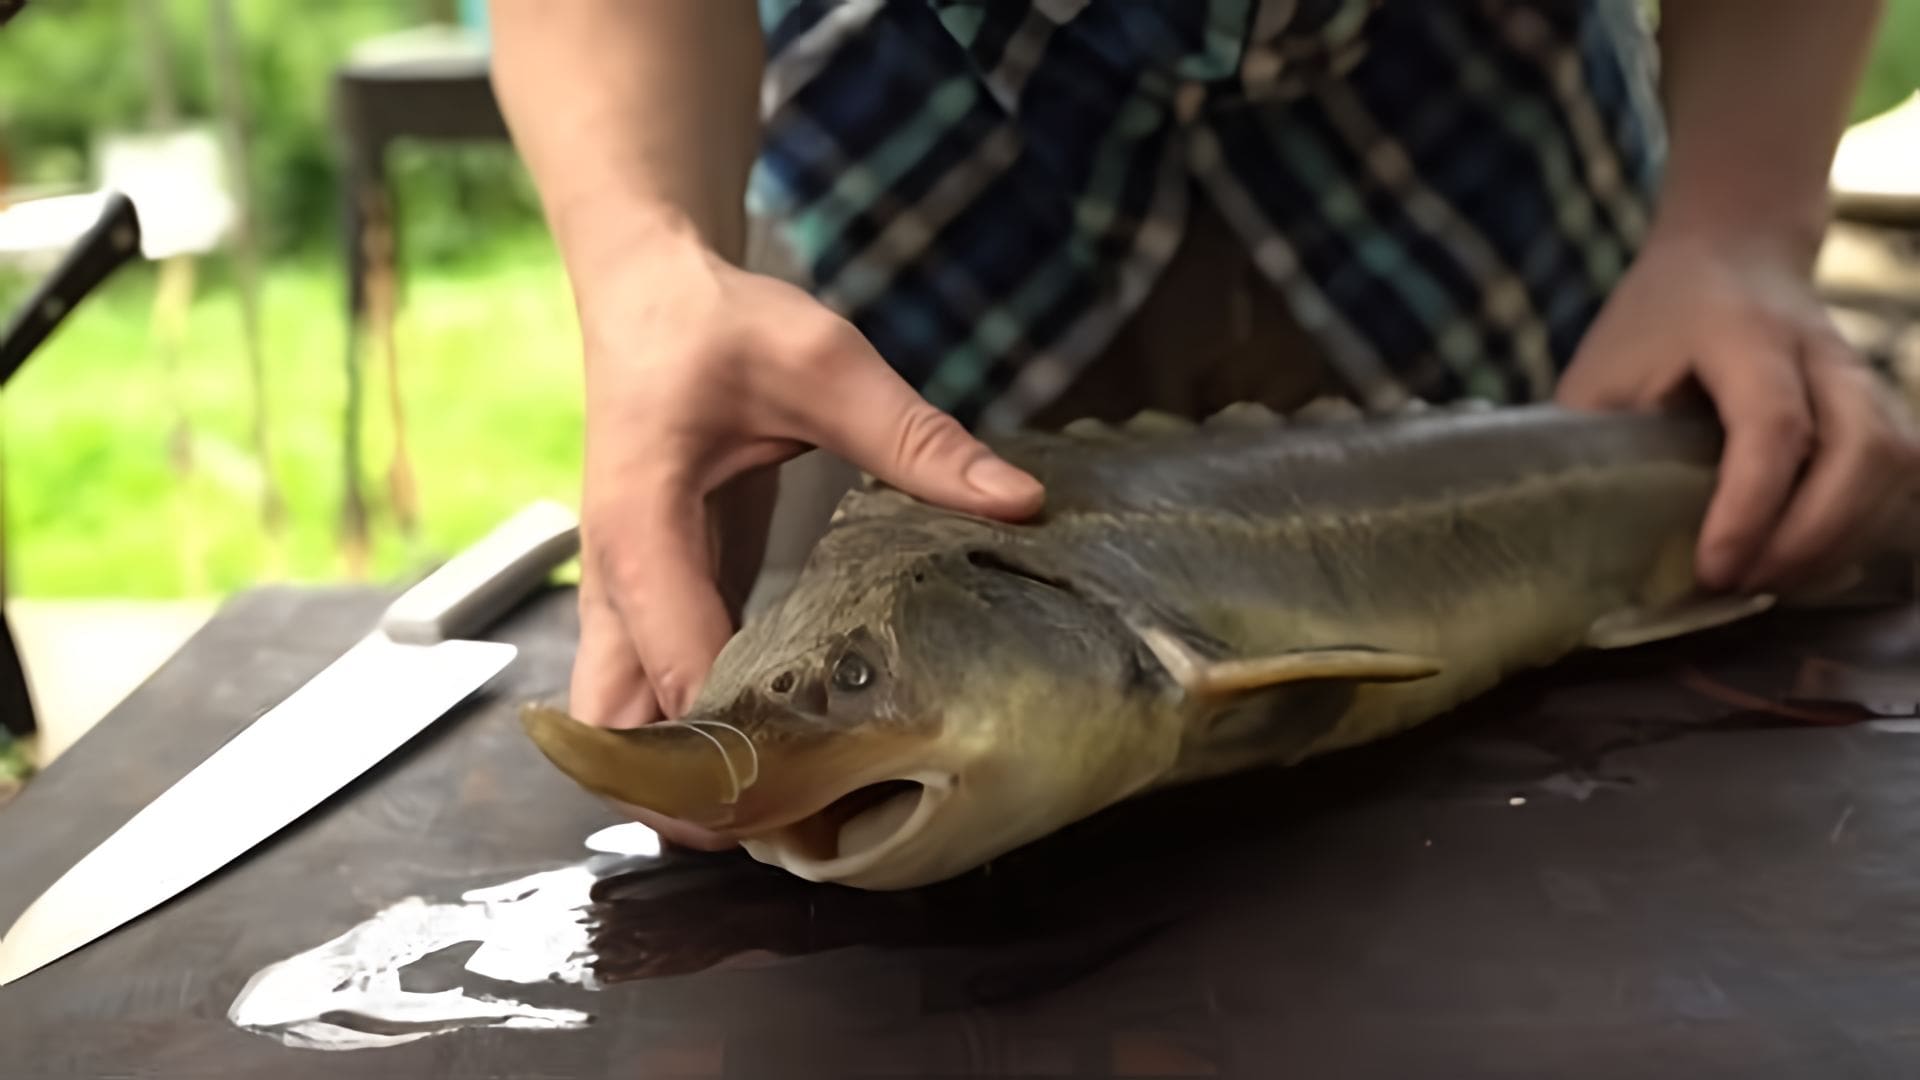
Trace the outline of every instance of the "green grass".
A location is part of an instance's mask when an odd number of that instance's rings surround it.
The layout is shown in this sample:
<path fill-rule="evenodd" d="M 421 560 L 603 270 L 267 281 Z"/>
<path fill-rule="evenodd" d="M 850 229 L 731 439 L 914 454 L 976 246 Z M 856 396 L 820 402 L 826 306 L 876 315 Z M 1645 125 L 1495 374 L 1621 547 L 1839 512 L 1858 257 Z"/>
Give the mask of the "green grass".
<path fill-rule="evenodd" d="M 9 794 L 31 777 L 36 770 L 29 759 L 25 746 L 15 739 L 8 730 L 0 727 L 0 804 L 4 803 Z"/>
<path fill-rule="evenodd" d="M 221 281 L 204 280 L 192 308 L 179 361 L 178 392 L 194 434 L 194 471 L 182 479 L 168 462 L 176 393 L 148 324 L 156 277 L 149 267 L 129 267 L 69 319 L 0 395 L 0 430 L 5 444 L 8 586 L 13 595 L 161 597 L 226 593 L 267 580 L 332 581 L 344 573 L 339 536 L 346 339 L 339 268 L 319 258 L 274 267 L 264 286 L 262 332 L 269 396 L 272 471 L 288 506 L 285 563 L 276 567 L 258 514 L 257 466 L 250 449 L 249 389 L 236 294 Z M 364 484 L 375 510 L 372 571 L 383 580 L 407 575 L 474 538 L 528 500 L 541 496 L 577 504 L 581 396 L 577 339 L 562 271 L 544 235 L 501 241 L 463 264 L 408 273 L 397 335 L 409 443 L 421 508 L 421 546 L 404 544 L 385 506 L 385 470 L 392 444 L 384 368 L 368 349 Z"/>

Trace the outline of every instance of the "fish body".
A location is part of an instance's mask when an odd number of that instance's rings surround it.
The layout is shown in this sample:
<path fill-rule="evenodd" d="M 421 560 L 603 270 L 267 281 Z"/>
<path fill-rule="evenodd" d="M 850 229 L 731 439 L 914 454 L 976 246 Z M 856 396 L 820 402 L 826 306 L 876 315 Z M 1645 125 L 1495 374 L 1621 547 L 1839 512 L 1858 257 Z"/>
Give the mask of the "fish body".
<path fill-rule="evenodd" d="M 1033 521 L 1004 524 L 946 511 L 869 481 L 846 497 L 788 593 L 731 639 L 686 718 L 621 733 L 586 727 L 553 710 L 529 710 L 527 728 L 549 757 L 588 789 L 737 836 L 750 855 L 809 879 L 874 889 L 908 888 L 954 876 L 1127 798 L 1250 768 L 1287 764 L 1388 737 L 1440 715 L 1520 672 L 1585 649 L 1627 646 L 1726 623 L 1767 609 L 1772 596 L 1707 596 L 1696 591 L 1692 556 L 1716 476 L 1723 435 L 1710 413 L 1592 414 L 1541 405 L 1502 409 L 1446 407 L 1381 417 L 1279 418 L 1257 407 L 1236 407 L 1197 423 L 1149 413 L 1121 426 L 1089 424 L 992 440 L 996 451 L 1046 484 L 1048 507 Z"/>

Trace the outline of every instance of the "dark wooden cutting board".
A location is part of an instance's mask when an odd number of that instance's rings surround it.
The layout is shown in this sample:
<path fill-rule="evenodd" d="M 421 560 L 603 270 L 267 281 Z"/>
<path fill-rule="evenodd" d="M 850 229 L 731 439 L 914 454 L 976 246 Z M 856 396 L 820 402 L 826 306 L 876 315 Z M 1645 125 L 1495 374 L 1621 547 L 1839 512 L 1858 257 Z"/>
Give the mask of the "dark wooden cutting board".
<path fill-rule="evenodd" d="M 1920 699 L 1920 611 L 1766 622 L 1681 645 L 1582 661 L 1522 682 L 1423 732 L 1296 770 L 1174 793 L 1108 813 L 967 878 L 933 889 L 883 896 L 807 885 L 733 856 L 667 859 L 673 869 L 607 882 L 595 912 L 603 989 L 565 992 L 594 1022 L 578 1031 L 465 1030 L 388 1049 L 330 1053 L 294 1048 L 232 1026 L 225 1012 L 256 970 L 325 941 L 407 895 L 450 901 L 464 890 L 579 860 L 586 835 L 620 819 L 547 766 L 519 732 L 514 705 L 563 691 L 575 628 L 571 593 L 555 589 L 515 613 L 494 635 L 523 649 L 504 680 L 317 811 L 216 877 L 108 938 L 0 992 L 0 1076 L 332 1077 L 1268 1076 L 1891 1076 L 1920 1074 L 1920 743 L 1896 721 Z M 0 814 L 0 919 L 8 922 L 73 860 L 363 633 L 387 597 L 376 592 L 269 589 L 243 595 Z"/>

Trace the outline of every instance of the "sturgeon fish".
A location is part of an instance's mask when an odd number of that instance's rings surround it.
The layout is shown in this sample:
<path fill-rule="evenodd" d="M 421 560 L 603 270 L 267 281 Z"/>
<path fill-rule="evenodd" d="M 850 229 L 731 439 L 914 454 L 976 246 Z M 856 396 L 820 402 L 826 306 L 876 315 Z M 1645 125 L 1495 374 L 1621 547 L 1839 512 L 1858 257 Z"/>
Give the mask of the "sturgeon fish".
<path fill-rule="evenodd" d="M 1443 714 L 1514 675 L 1586 649 L 1623 648 L 1728 624 L 1768 610 L 1774 595 L 1703 595 L 1695 585 L 1693 551 L 1715 479 L 1724 434 L 1710 413 L 1576 413 L 1549 404 L 1501 408 L 1447 406 L 1341 418 L 1317 403 L 1318 423 L 1235 405 L 1198 423 L 1150 411 L 1118 426 L 1089 422 L 990 440 L 997 451 L 1047 485 L 1048 507 L 1030 522 L 1003 524 L 939 509 L 869 479 L 846 496 L 788 592 L 729 640 L 685 718 L 622 731 L 591 727 L 545 706 L 522 711 L 529 736 L 555 765 L 590 791 L 734 836 L 751 856 L 806 879 L 874 890 L 909 888 L 956 876 L 1121 801 L 1161 788 L 1314 757 L 1388 737 Z"/>

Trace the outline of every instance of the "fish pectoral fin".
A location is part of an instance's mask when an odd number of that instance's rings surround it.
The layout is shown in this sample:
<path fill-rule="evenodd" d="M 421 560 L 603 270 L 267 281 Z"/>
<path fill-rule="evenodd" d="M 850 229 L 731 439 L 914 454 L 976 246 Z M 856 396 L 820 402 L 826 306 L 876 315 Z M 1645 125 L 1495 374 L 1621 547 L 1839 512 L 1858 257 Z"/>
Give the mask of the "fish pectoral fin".
<path fill-rule="evenodd" d="M 1198 692 L 1215 695 L 1245 692 L 1289 683 L 1335 680 L 1355 682 L 1402 682 L 1428 678 L 1440 673 L 1443 665 L 1434 658 L 1361 646 L 1343 646 L 1300 650 L 1265 656 L 1215 661 L 1203 669 Z"/>
<path fill-rule="evenodd" d="M 1727 625 L 1763 613 L 1774 606 L 1777 598 L 1771 594 L 1694 596 L 1657 608 L 1630 607 L 1601 616 L 1590 625 L 1585 640 L 1586 646 L 1596 649 L 1620 649 L 1686 635 Z"/>
<path fill-rule="evenodd" d="M 1204 656 L 1169 630 L 1157 627 L 1136 628 L 1144 644 L 1188 696 L 1216 698 L 1240 695 L 1287 684 L 1335 680 L 1354 682 L 1403 682 L 1431 677 L 1441 672 L 1444 666 L 1436 658 L 1357 645 L 1306 648 L 1259 656 L 1215 659 Z"/>

